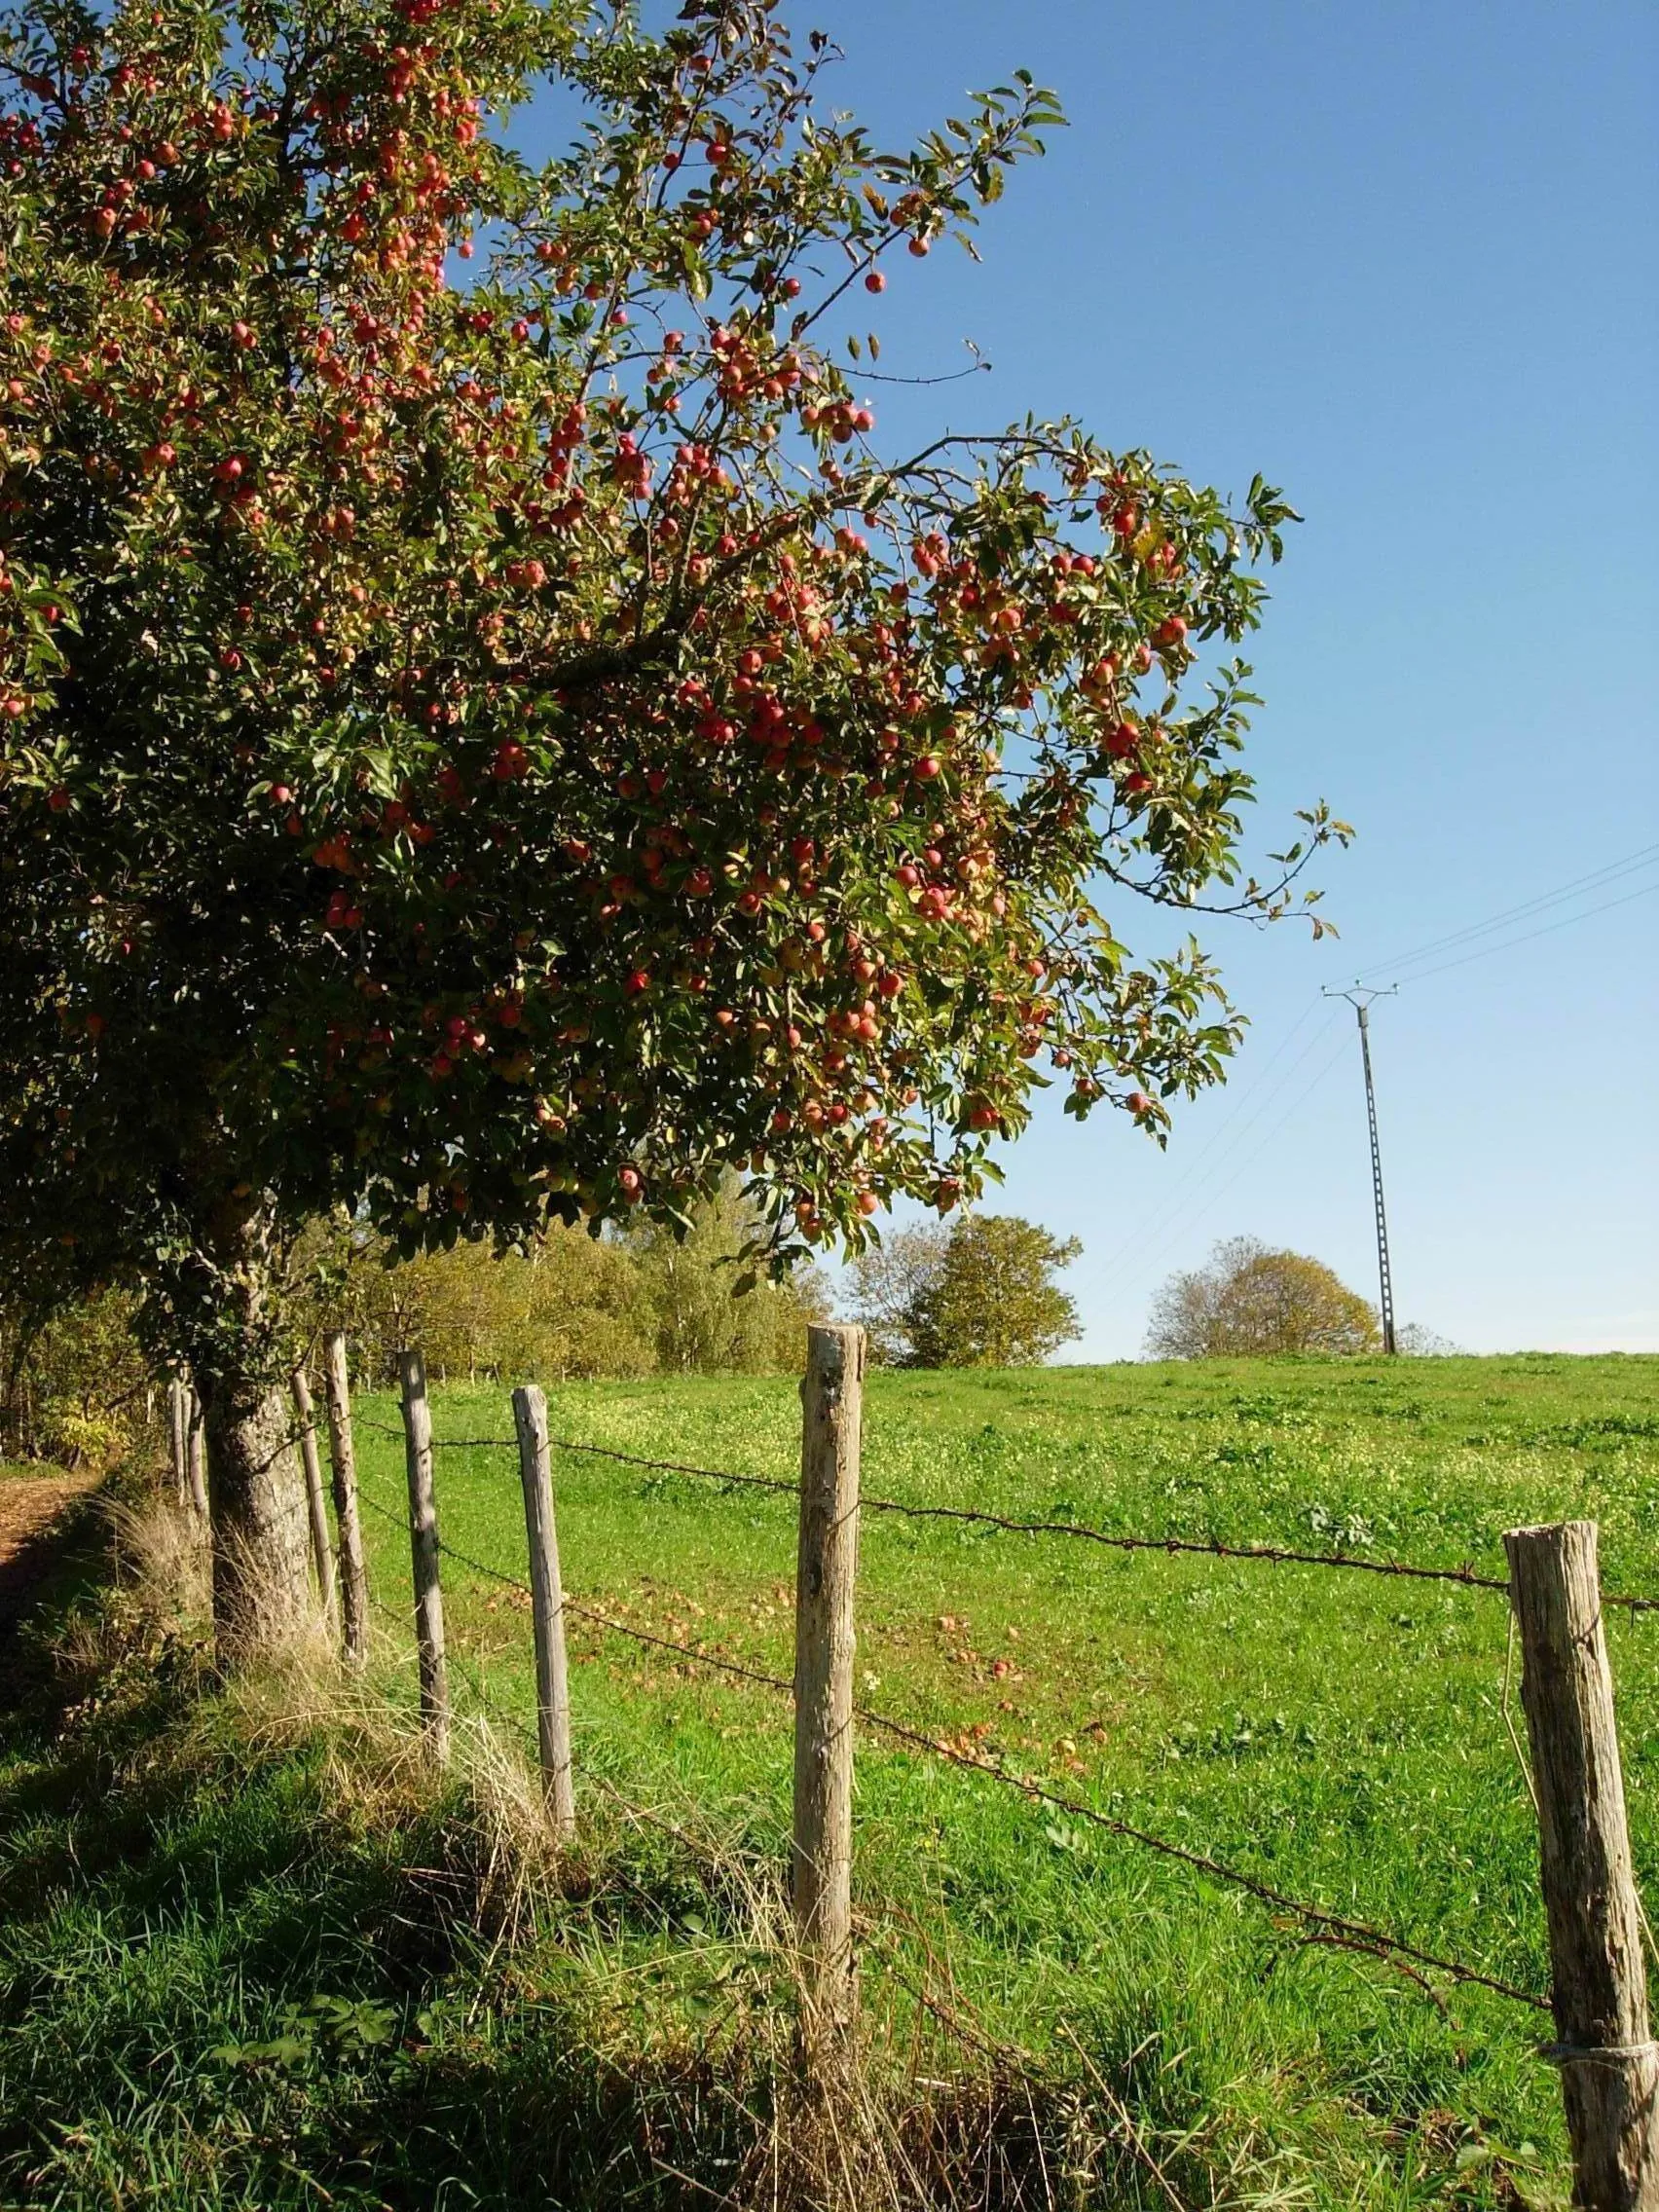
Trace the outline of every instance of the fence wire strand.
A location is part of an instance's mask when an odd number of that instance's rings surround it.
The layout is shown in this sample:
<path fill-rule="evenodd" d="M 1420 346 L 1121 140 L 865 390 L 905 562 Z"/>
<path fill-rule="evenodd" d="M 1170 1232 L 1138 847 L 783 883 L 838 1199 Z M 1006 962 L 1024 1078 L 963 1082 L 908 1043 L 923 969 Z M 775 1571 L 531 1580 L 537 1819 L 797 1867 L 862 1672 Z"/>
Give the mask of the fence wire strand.
<path fill-rule="evenodd" d="M 1219 1538 L 1111 1532 L 1077 1522 L 1006 1517 L 981 1509 L 913 1502 L 865 1495 L 860 1498 L 860 1511 L 980 1526 L 1011 1533 L 1063 1536 L 1121 1552 L 1197 1556 L 1247 1563 L 1305 1566 L 1444 1583 L 1508 1596 L 1509 1580 L 1478 1573 L 1469 1563 L 1445 1568 L 1392 1560 L 1373 1560 L 1346 1553 L 1316 1553 L 1270 1545 L 1233 1544 Z M 748 1488 L 798 1496 L 798 1482 L 648 1456 L 590 1442 L 549 1436 L 550 1449 L 654 1472 L 681 1475 L 727 1487 Z M 432 1449 L 518 1450 L 516 1438 L 431 1439 Z M 1659 1611 L 1659 1597 L 1604 1593 L 1603 1605 L 1635 1612 Z M 403 1442 L 404 1431 L 362 1419 L 358 1425 Z"/>
<path fill-rule="evenodd" d="M 1436 1582 L 1509 1596 L 1508 1579 L 1478 1573 L 1468 1562 L 1451 1568 L 1399 1561 L 1367 1559 L 1348 1553 L 1317 1553 L 1270 1545 L 1233 1544 L 1219 1538 L 1124 1533 L 1102 1530 L 1078 1522 L 1000 1516 L 983 1509 L 919 1503 L 864 1494 L 860 1511 L 980 1526 L 1011 1533 L 1062 1536 L 1122 1552 L 1197 1556 L 1255 1564 L 1305 1566 Z M 747 1488 L 798 1496 L 798 1484 L 791 1480 L 652 1457 L 594 1443 L 549 1436 L 550 1449 L 653 1472 L 682 1475 L 725 1487 Z M 1603 1605 L 1634 1612 L 1659 1611 L 1659 1596 L 1604 1593 Z M 432 1449 L 517 1449 L 516 1438 L 432 1439 Z M 403 1442 L 403 1431 L 364 1419 L 358 1425 Z"/>
<path fill-rule="evenodd" d="M 867 1706 L 858 1705 L 854 1714 L 865 1725 L 894 1741 L 1017 1792 L 1029 1802 L 1037 1802 L 1188 1867 L 1316 1931 L 1314 1938 L 1363 1953 L 1402 1971 L 1425 1969 L 1537 2009 L 1550 2010 L 1550 2000 L 1482 1971 L 1416 1946 L 1383 1931 L 1307 1903 L 1210 1855 L 1171 1841 L 1027 1777 L 1022 1777 Z M 787 1678 L 631 1625 L 566 1596 L 562 1611 L 642 1645 L 669 1652 L 681 1660 L 792 1697 L 795 1686 Z M 529 1584 L 458 1549 L 439 1537 L 438 1549 L 459 1565 L 531 1598 Z M 399 1519 L 377 1504 L 372 1507 L 387 1519 Z"/>

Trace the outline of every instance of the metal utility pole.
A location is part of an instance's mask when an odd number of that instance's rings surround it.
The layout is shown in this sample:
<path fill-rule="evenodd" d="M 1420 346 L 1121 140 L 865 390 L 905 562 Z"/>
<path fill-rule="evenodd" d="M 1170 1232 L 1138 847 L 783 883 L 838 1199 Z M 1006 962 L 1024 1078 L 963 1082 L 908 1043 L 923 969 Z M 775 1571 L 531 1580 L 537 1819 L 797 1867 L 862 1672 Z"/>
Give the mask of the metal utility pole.
<path fill-rule="evenodd" d="M 1394 985 L 1386 992 L 1367 988 L 1356 983 L 1349 991 L 1334 991 L 1327 987 L 1324 996 L 1344 998 L 1355 1008 L 1360 1039 L 1368 1116 L 1380 1273 L 1380 1305 L 1385 1354 L 1396 1354 L 1397 1346 L 1384 1200 L 1369 1037 L 1368 1006 L 1379 996 L 1393 995 Z"/>

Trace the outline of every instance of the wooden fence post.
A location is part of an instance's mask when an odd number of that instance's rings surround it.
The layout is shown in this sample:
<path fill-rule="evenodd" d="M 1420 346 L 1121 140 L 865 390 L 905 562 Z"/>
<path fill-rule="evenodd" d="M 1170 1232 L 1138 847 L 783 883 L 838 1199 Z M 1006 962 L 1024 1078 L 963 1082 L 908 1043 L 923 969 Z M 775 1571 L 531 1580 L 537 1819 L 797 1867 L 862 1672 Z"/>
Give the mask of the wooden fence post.
<path fill-rule="evenodd" d="M 433 1477 L 432 1445 L 424 1362 L 418 1349 L 406 1348 L 399 1352 L 402 1411 L 405 1433 L 421 1714 L 434 1757 L 441 1763 L 448 1759 L 450 1713 Z"/>
<path fill-rule="evenodd" d="M 368 1630 L 368 1592 L 358 1506 L 350 1410 L 347 1340 L 343 1331 L 330 1331 L 324 1337 L 324 1383 L 329 1432 L 332 1487 L 337 1525 L 344 1649 L 348 1661 L 360 1666 L 366 1657 Z"/>
<path fill-rule="evenodd" d="M 304 1474 L 313 1562 L 322 1609 L 331 1629 L 337 1617 L 334 1561 L 327 1520 L 316 1436 L 313 1401 L 304 1367 L 300 1364 L 291 1372 L 290 1386 L 300 1424 L 299 1445 Z"/>
<path fill-rule="evenodd" d="M 552 1491 L 545 1399 L 541 1388 L 532 1385 L 514 1389 L 513 1400 L 525 1507 L 532 1589 L 536 1679 L 538 1750 L 544 1793 L 551 1821 L 561 1839 L 572 1835 L 575 1825 L 562 1584 Z"/>
<path fill-rule="evenodd" d="M 185 1387 L 181 1380 L 175 1377 L 169 1380 L 167 1397 L 169 1453 L 178 1505 L 182 1507 L 188 1500 L 187 1456 L 188 1452 L 185 1404 Z"/>
<path fill-rule="evenodd" d="M 795 1922 L 808 1972 L 806 2040 L 821 2046 L 845 2035 L 854 2020 L 857 1994 L 851 1925 L 854 1624 L 865 1333 L 856 1326 L 816 1326 L 808 1329 L 807 1364 L 801 1387 L 803 1415 L 796 1591 L 795 1711 L 793 1898 Z"/>
<path fill-rule="evenodd" d="M 1650 2039 L 1640 1907 L 1632 1867 L 1619 1751 L 1601 1604 L 1595 1522 L 1510 1530 L 1504 1538 L 1523 1656 L 1522 1695 L 1529 1727 L 1540 1833 L 1541 1873 L 1550 1945 L 1556 2047 L 1575 2171 L 1574 2202 L 1589 2212 L 1655 2212 L 1659 2205 L 1659 2046 Z"/>
<path fill-rule="evenodd" d="M 188 1492 L 191 1504 L 203 1523 L 206 1524 L 210 1517 L 206 1473 L 205 1430 L 203 1408 L 192 1384 L 183 1390 L 183 1405 L 186 1428 L 185 1456 Z"/>

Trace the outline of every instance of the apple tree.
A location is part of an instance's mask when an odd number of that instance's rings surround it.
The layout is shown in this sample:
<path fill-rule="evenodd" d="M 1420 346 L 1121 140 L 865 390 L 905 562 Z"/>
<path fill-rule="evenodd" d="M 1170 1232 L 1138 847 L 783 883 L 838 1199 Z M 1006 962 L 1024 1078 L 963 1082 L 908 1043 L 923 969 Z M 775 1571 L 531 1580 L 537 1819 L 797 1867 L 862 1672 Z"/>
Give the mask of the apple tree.
<path fill-rule="evenodd" d="M 1023 78 L 908 150 L 886 154 L 820 99 L 828 41 L 793 48 L 772 0 L 695 0 L 656 34 L 625 9 L 544 0 L 29 0 L 0 21 L 0 1255 L 47 1291 L 139 1284 L 151 1343 L 197 1373 L 213 1466 L 216 1627 L 232 1659 L 285 1636 L 304 1601 L 304 1530 L 279 1382 L 284 1255 L 307 1219 L 344 1205 L 412 1249 L 486 1234 L 512 1243 L 552 1219 L 678 1221 L 736 1167 L 778 1269 L 830 1239 L 857 1247 L 901 1194 L 946 1210 L 981 1186 L 990 1143 L 1021 1128 L 1037 1084 L 1058 1079 L 1075 1113 L 1108 1102 L 1159 1134 L 1170 1100 L 1219 1078 L 1237 1027 L 1204 953 L 1137 958 L 1119 932 L 1136 899 L 1279 913 L 1308 852 L 1341 829 L 1318 809 L 1264 885 L 1239 861 L 1248 672 L 1230 651 L 1255 625 L 1289 508 L 1259 480 L 1236 504 L 1065 422 L 886 447 L 855 356 L 889 281 L 973 224 L 1057 113 Z M 528 163 L 512 136 L 533 97 L 577 125 L 563 158 Z"/>

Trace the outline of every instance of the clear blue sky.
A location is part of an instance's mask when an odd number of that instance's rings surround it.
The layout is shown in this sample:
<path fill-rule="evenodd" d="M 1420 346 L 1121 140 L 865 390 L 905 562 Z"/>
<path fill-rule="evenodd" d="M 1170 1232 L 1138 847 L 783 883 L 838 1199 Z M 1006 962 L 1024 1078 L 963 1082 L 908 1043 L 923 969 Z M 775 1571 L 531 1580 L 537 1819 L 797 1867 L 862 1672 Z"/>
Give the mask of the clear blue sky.
<path fill-rule="evenodd" d="M 1351 1013 L 1317 994 L 1392 961 L 1652 846 L 1639 867 L 1445 952 L 1488 955 L 1405 985 L 1373 1018 L 1398 1311 L 1464 1346 L 1659 1349 L 1659 796 L 1653 667 L 1659 626 L 1659 16 L 1649 0 L 1372 0 L 1357 8 L 1309 0 L 784 0 L 797 37 L 822 26 L 846 52 L 829 91 L 887 146 L 907 142 L 1020 65 L 1060 93 L 1072 123 L 985 217 L 977 268 L 955 247 L 899 264 L 871 314 L 891 372 L 954 369 L 976 340 L 994 372 L 931 391 L 870 385 L 883 449 L 903 453 L 934 430 L 1065 414 L 1236 494 L 1259 468 L 1304 511 L 1257 644 L 1257 851 L 1281 844 L 1292 807 L 1323 795 L 1359 834 L 1322 872 L 1340 943 L 1213 922 L 1207 937 L 1254 1027 L 1226 1088 L 1182 1111 L 1165 1155 L 1110 1113 L 1080 1128 L 1045 1102 L 991 1200 L 1084 1239 L 1072 1281 L 1088 1329 L 1070 1357 L 1132 1357 L 1158 1282 L 1238 1232 L 1315 1253 L 1374 1295 L 1375 1254 L 1362 1091 Z M 1131 945 L 1168 941 L 1132 902 L 1113 922 Z M 543 106 L 526 147 L 549 151 L 559 130 Z"/>
<path fill-rule="evenodd" d="M 1358 1056 L 1347 1008 L 1311 1010 L 1318 990 L 1659 841 L 1653 659 L 1659 636 L 1659 13 L 1634 1 L 1238 6 L 1233 1 L 821 0 L 792 19 L 828 28 L 848 53 L 834 91 L 887 143 L 906 137 L 1020 64 L 1060 92 L 1073 124 L 986 218 L 980 269 L 952 249 L 902 267 L 878 311 L 886 369 L 941 369 L 974 337 L 996 372 L 940 393 L 872 387 L 884 432 L 1067 412 L 1232 490 L 1262 468 L 1304 511 L 1257 651 L 1261 845 L 1272 845 L 1293 803 L 1325 794 L 1360 835 L 1324 872 L 1340 945 L 1211 925 L 1254 1034 L 1226 1091 L 1184 1113 L 1164 1157 L 1112 1116 L 1078 1128 L 1051 1110 L 1008 1154 L 1004 1204 L 1084 1238 L 1073 1281 L 1088 1329 L 1074 1357 L 1134 1354 L 1156 1283 L 1239 1231 L 1314 1252 L 1372 1292 L 1374 1253 Z M 1373 1016 L 1399 1310 L 1465 1346 L 1659 1348 L 1659 1177 L 1655 1170 L 1657 895 L 1424 979 Z M 1659 860 L 1512 929 L 1509 936 L 1659 880 Z"/>

